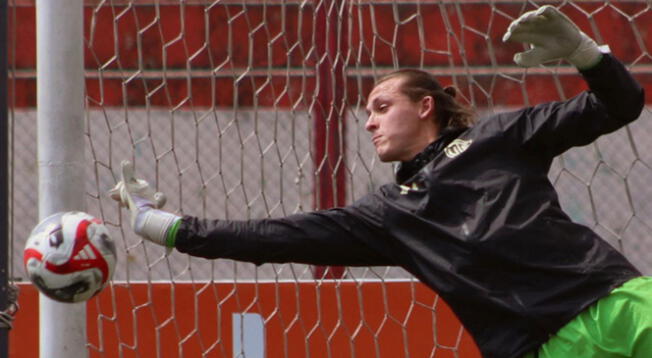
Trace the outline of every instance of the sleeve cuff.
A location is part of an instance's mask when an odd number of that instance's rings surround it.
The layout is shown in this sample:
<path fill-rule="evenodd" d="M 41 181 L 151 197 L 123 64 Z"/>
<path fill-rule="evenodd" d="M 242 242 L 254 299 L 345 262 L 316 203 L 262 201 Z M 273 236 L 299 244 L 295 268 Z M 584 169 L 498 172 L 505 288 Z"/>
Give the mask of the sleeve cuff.
<path fill-rule="evenodd" d="M 182 221 L 180 217 L 179 219 L 175 221 L 171 227 L 169 228 L 167 232 L 165 246 L 171 248 L 175 247 L 176 240 L 176 236 Z"/>
<path fill-rule="evenodd" d="M 583 73 L 586 71 L 589 71 L 597 67 L 600 67 L 599 64 L 602 63 L 605 56 L 605 54 L 611 54 L 611 51 L 608 45 L 603 45 L 598 47 L 599 54 L 596 58 L 592 63 L 585 67 L 581 68 L 578 67 L 578 70 Z"/>

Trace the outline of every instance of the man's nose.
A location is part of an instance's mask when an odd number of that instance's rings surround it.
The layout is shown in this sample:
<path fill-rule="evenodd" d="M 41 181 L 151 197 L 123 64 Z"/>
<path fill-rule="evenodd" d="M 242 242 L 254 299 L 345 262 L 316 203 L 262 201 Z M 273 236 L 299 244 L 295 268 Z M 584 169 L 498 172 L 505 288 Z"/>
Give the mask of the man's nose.
<path fill-rule="evenodd" d="M 376 117 L 372 114 L 370 114 L 365 124 L 365 129 L 368 131 L 372 131 L 376 129 L 377 128 L 377 124 L 375 118 Z"/>

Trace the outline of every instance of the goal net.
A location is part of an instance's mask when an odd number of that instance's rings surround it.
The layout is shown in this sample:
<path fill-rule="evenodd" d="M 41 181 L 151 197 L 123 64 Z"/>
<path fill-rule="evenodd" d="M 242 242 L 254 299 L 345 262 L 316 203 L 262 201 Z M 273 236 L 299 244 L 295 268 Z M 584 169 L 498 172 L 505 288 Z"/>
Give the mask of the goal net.
<path fill-rule="evenodd" d="M 227 260 L 204 260 L 162 250 L 132 234 L 128 216 L 105 194 L 120 178 L 120 162 L 127 158 L 135 163 L 136 173 L 168 196 L 167 211 L 209 218 L 242 219 L 276 217 L 351 203 L 382 184 L 393 181 L 393 166 L 379 162 L 364 126 L 366 98 L 376 78 L 400 67 L 420 67 L 433 73 L 445 84 L 457 85 L 464 100 L 480 113 L 497 112 L 547 101 L 568 99 L 586 88 L 578 73 L 565 63 L 525 70 L 512 64 L 512 55 L 523 47 L 499 41 L 511 20 L 543 3 L 512 1 L 355 1 L 333 0 L 296 1 L 266 0 L 87 0 L 84 7 L 87 211 L 101 218 L 109 227 L 119 250 L 119 264 L 110 286 L 88 304 L 88 347 L 91 357 L 480 357 L 474 344 L 443 301 L 404 270 L 394 267 L 348 268 L 282 264 L 255 265 Z M 587 146 L 573 149 L 556 159 L 550 174 L 563 206 L 573 219 L 592 228 L 648 274 L 652 273 L 652 175 L 651 112 L 648 106 L 638 121 Z M 36 183 L 35 40 L 32 28 L 35 24 L 34 1 L 14 0 L 11 10 L 12 166 L 12 274 L 16 281 L 27 281 L 22 265 L 22 251 L 26 237 L 38 220 Z M 554 2 L 589 35 L 610 47 L 652 94 L 651 33 L 652 11 L 648 1 Z M 13 336 L 35 343 L 33 327 L 19 326 Z"/>

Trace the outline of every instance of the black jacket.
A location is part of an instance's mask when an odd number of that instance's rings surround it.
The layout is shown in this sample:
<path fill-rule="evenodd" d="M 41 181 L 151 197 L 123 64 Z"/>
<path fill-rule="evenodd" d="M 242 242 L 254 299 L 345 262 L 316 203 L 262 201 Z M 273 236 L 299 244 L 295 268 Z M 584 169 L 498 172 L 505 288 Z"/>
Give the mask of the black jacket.
<path fill-rule="evenodd" d="M 486 118 L 468 130 L 446 132 L 411 162 L 403 164 L 397 175 L 399 183 L 386 185 L 346 207 L 279 218 L 248 221 L 205 220 L 184 216 L 177 236 L 176 247 L 179 251 L 206 258 L 227 258 L 257 263 L 278 262 L 297 262 L 324 265 L 400 265 L 441 295 L 451 307 L 475 340 L 484 357 L 518 357 L 538 347 L 561 327 L 589 305 L 626 281 L 640 274 L 623 256 L 587 227 L 572 222 L 561 209 L 556 192 L 547 175 L 553 158 L 572 147 L 589 144 L 601 135 L 614 131 L 637 118 L 644 104 L 644 93 L 621 63 L 608 53 L 597 66 L 582 73 L 591 89 L 567 101 L 548 103 Z"/>

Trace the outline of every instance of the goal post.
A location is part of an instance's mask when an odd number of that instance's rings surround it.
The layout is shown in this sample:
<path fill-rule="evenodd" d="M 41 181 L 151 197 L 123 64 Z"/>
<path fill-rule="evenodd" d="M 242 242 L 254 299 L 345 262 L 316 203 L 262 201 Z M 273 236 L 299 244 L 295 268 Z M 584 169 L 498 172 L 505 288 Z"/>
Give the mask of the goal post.
<path fill-rule="evenodd" d="M 482 114 L 514 109 L 547 101 L 567 99 L 587 88 L 575 69 L 563 62 L 525 70 L 514 65 L 511 57 L 523 46 L 501 43 L 502 34 L 513 19 L 544 2 L 460 0 L 370 1 L 346 0 L 12 0 L 10 33 L 15 49 L 10 76 L 13 90 L 11 230 L 13 281 L 21 283 L 20 310 L 11 334 L 10 358 L 29 358 L 42 357 L 339 357 L 388 357 L 479 358 L 474 342 L 442 299 L 400 267 L 319 268 L 298 264 L 251 264 L 226 260 L 204 260 L 165 250 L 137 237 L 129 226 L 129 215 L 105 194 L 120 178 L 120 161 L 130 159 L 138 174 L 169 197 L 165 209 L 178 214 L 239 220 L 276 217 L 349 204 L 393 179 L 393 165 L 380 162 L 364 126 L 366 98 L 377 78 L 401 67 L 423 68 L 437 76 L 444 85 L 456 85 L 463 100 Z M 651 96 L 640 120 L 585 147 L 575 148 L 555 159 L 549 177 L 558 190 L 563 208 L 574 220 L 592 228 L 631 259 L 644 273 L 652 274 L 652 145 L 647 138 L 652 131 Z M 118 264 L 111 284 L 85 305 L 63 305 L 39 299 L 22 266 L 22 252 L 27 236 L 39 219 L 57 210 L 83 209 L 106 222 L 118 250 Z M 551 1 L 599 43 L 606 43 L 652 94 L 652 35 L 647 30 L 652 19 L 649 1 Z M 19 341 L 23 351 L 13 350 Z"/>
<path fill-rule="evenodd" d="M 60 211 L 84 211 L 86 207 L 86 176 L 84 109 L 83 15 L 83 0 L 36 1 L 37 63 L 37 125 L 38 167 L 38 215 L 41 220 Z M 41 294 L 39 300 L 39 339 L 40 357 L 87 357 L 86 340 L 86 302 L 71 304 L 57 302 Z"/>

